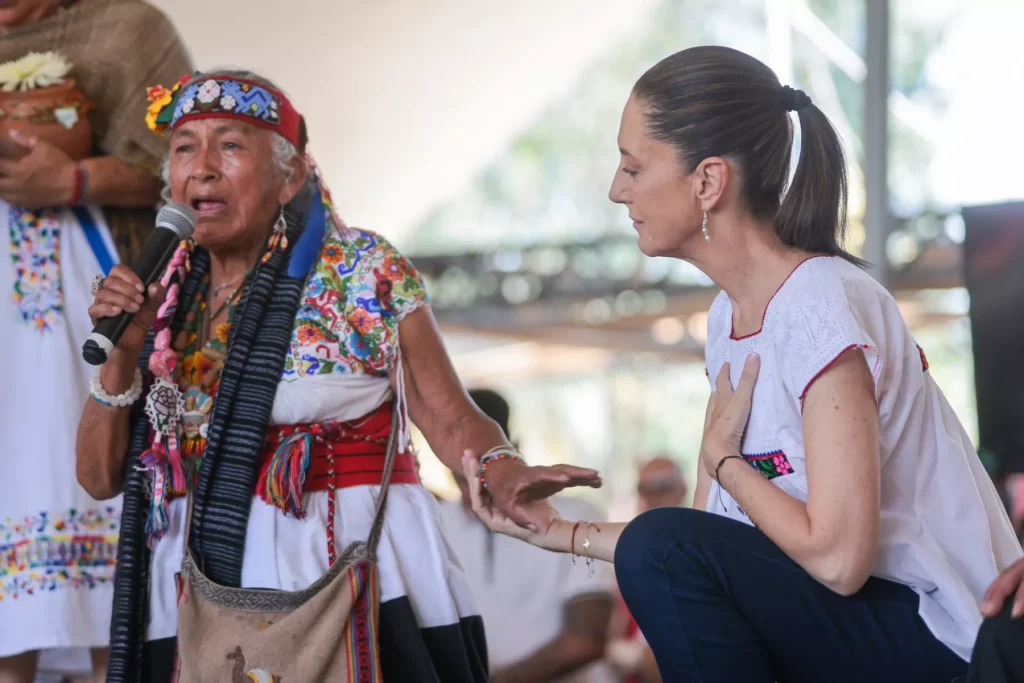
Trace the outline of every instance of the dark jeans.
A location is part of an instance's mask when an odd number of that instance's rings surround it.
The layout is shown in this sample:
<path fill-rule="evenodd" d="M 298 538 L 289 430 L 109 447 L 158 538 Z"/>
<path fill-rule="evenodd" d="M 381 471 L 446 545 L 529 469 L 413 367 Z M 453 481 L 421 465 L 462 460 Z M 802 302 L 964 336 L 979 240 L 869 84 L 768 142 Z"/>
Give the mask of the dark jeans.
<path fill-rule="evenodd" d="M 674 683 L 870 683 L 947 683 L 966 673 L 967 664 L 936 639 L 918 615 L 918 596 L 906 586 L 872 577 L 858 594 L 844 598 L 815 580 L 756 528 L 720 516 L 688 509 L 657 509 L 641 515 L 625 529 L 616 549 L 615 565 L 621 592 L 654 652 L 664 680 Z"/>
<path fill-rule="evenodd" d="M 1011 619 L 1012 597 L 998 616 L 985 620 L 978 635 L 967 680 L 971 683 L 1019 683 L 1024 681 L 1024 618 Z"/>

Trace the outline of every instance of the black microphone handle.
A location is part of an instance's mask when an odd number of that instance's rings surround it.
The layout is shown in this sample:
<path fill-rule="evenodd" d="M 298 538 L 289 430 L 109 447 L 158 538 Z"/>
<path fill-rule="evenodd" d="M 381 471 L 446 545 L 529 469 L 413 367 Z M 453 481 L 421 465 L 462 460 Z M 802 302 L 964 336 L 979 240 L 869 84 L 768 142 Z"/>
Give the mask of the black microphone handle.
<path fill-rule="evenodd" d="M 151 284 L 159 280 L 181 240 L 173 230 L 157 226 L 147 240 L 132 269 L 142 281 L 148 297 L 148 289 Z M 90 365 L 103 365 L 134 317 L 134 313 L 123 311 L 118 316 L 100 318 L 83 346 L 83 357 Z"/>

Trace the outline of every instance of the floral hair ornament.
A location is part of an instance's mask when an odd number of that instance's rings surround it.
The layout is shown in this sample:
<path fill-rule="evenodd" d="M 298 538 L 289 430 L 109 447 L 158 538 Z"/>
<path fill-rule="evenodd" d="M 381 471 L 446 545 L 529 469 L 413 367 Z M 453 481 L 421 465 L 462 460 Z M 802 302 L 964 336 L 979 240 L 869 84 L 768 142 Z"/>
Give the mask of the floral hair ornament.
<path fill-rule="evenodd" d="M 148 127 L 155 133 L 162 134 L 167 130 L 172 120 L 177 93 L 193 77 L 187 73 L 169 90 L 160 84 L 147 89 L 147 98 L 150 103 L 145 119 Z"/>

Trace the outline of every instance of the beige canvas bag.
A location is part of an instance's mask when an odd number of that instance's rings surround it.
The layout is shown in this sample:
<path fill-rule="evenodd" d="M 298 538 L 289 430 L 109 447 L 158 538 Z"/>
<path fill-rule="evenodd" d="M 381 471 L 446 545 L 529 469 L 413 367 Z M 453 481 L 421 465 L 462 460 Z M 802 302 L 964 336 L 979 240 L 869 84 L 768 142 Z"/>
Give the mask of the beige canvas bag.
<path fill-rule="evenodd" d="M 376 554 L 385 515 L 387 495 L 396 456 L 398 425 L 393 421 L 374 519 L 368 541 L 350 544 L 324 576 L 303 591 L 286 591 L 224 587 L 205 577 L 188 544 L 188 532 L 178 588 L 178 682 L 183 683 L 377 683 L 381 681 L 378 635 L 379 595 Z M 191 527 L 191 496 L 187 524 Z"/>

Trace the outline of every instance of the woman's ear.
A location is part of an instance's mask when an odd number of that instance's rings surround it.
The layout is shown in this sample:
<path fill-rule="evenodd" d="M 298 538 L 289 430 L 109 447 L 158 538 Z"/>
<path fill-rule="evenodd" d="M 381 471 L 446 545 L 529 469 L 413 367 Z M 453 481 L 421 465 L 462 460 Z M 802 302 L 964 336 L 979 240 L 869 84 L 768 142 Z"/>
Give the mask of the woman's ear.
<path fill-rule="evenodd" d="M 293 171 L 291 177 L 284 185 L 281 190 L 278 203 L 282 205 L 288 204 L 296 197 L 306 180 L 310 172 L 310 168 L 305 158 L 301 155 L 295 155 L 290 162 Z"/>
<path fill-rule="evenodd" d="M 710 157 L 703 160 L 697 167 L 691 177 L 694 193 L 704 210 L 710 211 L 725 193 L 731 178 L 731 169 L 727 161 L 720 157 Z"/>

